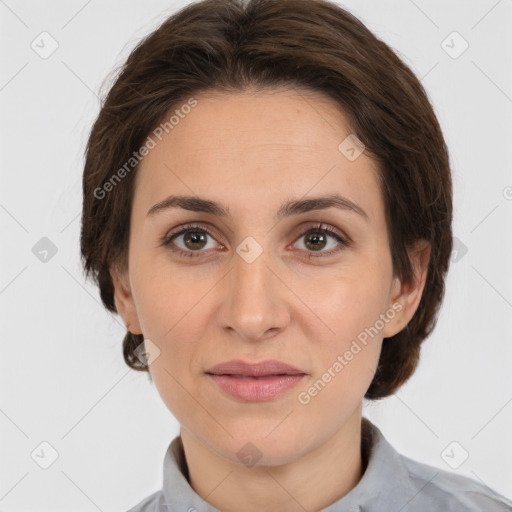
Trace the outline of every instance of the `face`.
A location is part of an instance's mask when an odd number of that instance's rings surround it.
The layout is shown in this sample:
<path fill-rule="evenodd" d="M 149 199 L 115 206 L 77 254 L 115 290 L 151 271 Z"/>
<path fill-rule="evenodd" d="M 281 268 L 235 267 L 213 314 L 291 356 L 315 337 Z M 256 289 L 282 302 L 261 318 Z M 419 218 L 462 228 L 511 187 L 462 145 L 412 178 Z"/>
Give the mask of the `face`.
<path fill-rule="evenodd" d="M 382 195 L 377 176 L 377 164 L 364 152 L 357 157 L 341 143 L 352 133 L 342 113 L 328 97 L 303 90 L 272 89 L 264 92 L 212 93 L 195 96 L 198 104 L 161 138 L 142 161 L 137 172 L 130 228 L 129 269 L 124 276 L 114 276 L 116 306 L 132 333 L 142 334 L 160 351 L 150 365 L 151 376 L 165 404 L 186 431 L 213 452 L 237 463 L 239 448 L 252 441 L 263 455 L 260 464 L 284 463 L 305 454 L 329 440 L 360 411 L 361 401 L 375 373 L 383 339 L 399 332 L 411 318 L 421 297 L 394 280 Z M 270 398 L 250 400 L 230 395 L 207 372 L 212 366 L 231 360 L 254 362 L 277 360 L 293 366 L 304 374 L 292 387 Z M 148 210 L 172 195 L 204 199 L 217 203 L 226 211 L 194 211 L 193 204 Z M 286 203 L 328 197 L 336 194 L 355 206 L 351 209 L 309 202 L 298 208 L 281 209 Z"/>

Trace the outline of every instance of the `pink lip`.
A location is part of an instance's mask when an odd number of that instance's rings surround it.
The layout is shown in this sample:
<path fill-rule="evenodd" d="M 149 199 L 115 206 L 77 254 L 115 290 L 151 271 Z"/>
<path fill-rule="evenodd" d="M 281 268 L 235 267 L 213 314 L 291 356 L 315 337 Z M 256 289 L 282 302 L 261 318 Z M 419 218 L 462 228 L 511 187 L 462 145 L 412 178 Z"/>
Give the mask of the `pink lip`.
<path fill-rule="evenodd" d="M 254 364 L 249 363 L 239 360 L 233 360 L 211 367 L 206 373 L 227 393 L 239 399 L 249 401 L 261 401 L 270 399 L 291 388 L 301 381 L 306 373 L 288 364 L 274 360 L 269 360 Z"/>
<path fill-rule="evenodd" d="M 206 373 L 218 375 L 238 375 L 250 377 L 258 377 L 276 375 L 292 375 L 305 374 L 305 372 L 283 362 L 275 360 L 268 360 L 257 363 L 250 363 L 240 360 L 231 360 L 216 365 L 207 370 Z"/>
<path fill-rule="evenodd" d="M 287 390 L 293 387 L 305 376 L 304 374 L 296 375 L 286 375 L 266 377 L 238 377 L 230 375 L 218 375 L 210 374 L 210 376 L 224 391 L 241 400 L 254 401 L 261 401 L 270 399 Z"/>

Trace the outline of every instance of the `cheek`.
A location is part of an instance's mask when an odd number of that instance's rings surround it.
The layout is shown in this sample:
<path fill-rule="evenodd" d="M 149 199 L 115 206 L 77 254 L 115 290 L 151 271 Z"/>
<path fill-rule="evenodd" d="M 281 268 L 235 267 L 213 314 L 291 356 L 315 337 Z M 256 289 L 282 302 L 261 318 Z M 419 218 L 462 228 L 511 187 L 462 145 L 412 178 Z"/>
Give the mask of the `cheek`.
<path fill-rule="evenodd" d="M 186 425 L 190 416 L 200 413 L 201 408 L 197 407 L 198 387 L 203 376 L 197 371 L 197 344 L 198 334 L 193 332 L 193 326 L 186 321 L 189 317 L 184 314 L 177 315 L 167 314 L 165 310 L 161 317 L 156 309 L 149 311 L 146 319 L 149 323 L 149 338 L 154 340 L 159 349 L 159 355 L 151 364 L 149 368 L 153 382 L 161 398 L 167 407 L 179 422 Z"/>
<path fill-rule="evenodd" d="M 345 332 L 334 343 L 330 340 L 319 340 L 316 360 L 315 370 L 298 392 L 297 397 L 298 407 L 310 416 L 316 424 L 323 423 L 328 423 L 333 427 L 346 421 L 350 415 L 359 405 L 371 383 L 377 367 L 382 345 L 382 336 L 378 333 L 372 336 L 366 331 L 353 330 L 357 335 L 351 336 Z"/>
<path fill-rule="evenodd" d="M 326 282 L 322 291 L 317 290 L 308 298 L 317 316 L 316 322 L 317 334 L 310 332 L 310 339 L 314 341 L 315 356 L 314 361 L 314 375 L 308 382 L 309 386 L 313 383 L 314 388 L 309 387 L 306 391 L 305 401 L 316 396 L 324 396 L 318 402 L 325 400 L 343 403 L 361 399 L 373 379 L 380 355 L 382 343 L 383 313 L 385 316 L 386 294 L 383 280 L 379 282 L 381 276 L 368 273 L 365 277 L 355 279 L 343 278 Z"/>
<path fill-rule="evenodd" d="M 181 421 L 184 411 L 189 410 L 191 400 L 190 395 L 187 391 L 190 387 L 190 383 L 183 380 L 183 375 L 176 372 L 175 366 L 169 363 L 169 356 L 171 349 L 167 347 L 161 353 L 159 358 L 154 361 L 150 366 L 150 373 L 155 386 L 161 398 L 167 407 L 176 418 Z"/>
<path fill-rule="evenodd" d="M 137 259 L 134 257 L 133 267 L 135 276 L 133 280 L 134 286 L 134 296 L 137 311 L 143 332 L 146 338 L 164 341 L 173 337 L 175 331 L 183 328 L 182 324 L 193 309 L 199 298 L 206 293 L 207 289 L 205 285 L 191 276 L 187 278 L 186 271 L 171 266 L 166 258 L 161 255 L 152 259 L 148 256 Z"/>
<path fill-rule="evenodd" d="M 322 344 L 328 352 L 348 349 L 352 340 L 357 339 L 364 343 L 366 338 L 378 337 L 377 333 L 382 330 L 380 319 L 386 308 L 387 294 L 386 281 L 381 274 L 369 272 L 365 273 L 355 273 L 334 277 L 322 281 L 320 286 L 316 286 L 306 295 L 307 301 L 317 318 L 316 323 L 320 330 L 318 332 L 324 340 Z"/>

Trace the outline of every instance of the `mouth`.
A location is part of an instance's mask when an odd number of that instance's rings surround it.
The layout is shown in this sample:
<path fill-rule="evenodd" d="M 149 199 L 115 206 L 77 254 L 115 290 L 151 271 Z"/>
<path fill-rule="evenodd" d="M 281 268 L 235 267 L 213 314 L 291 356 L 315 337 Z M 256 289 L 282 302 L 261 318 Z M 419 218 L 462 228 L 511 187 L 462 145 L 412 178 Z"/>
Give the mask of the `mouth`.
<path fill-rule="evenodd" d="M 233 360 L 214 366 L 205 372 L 220 388 L 224 393 L 241 401 L 263 401 L 272 399 L 297 385 L 307 374 L 295 367 L 279 361 L 265 361 L 253 364 L 238 360 Z"/>
<path fill-rule="evenodd" d="M 210 375 L 214 375 L 241 379 L 250 380 L 263 380 L 278 377 L 285 377 L 290 375 L 288 374 L 272 374 L 260 376 L 253 376 L 230 374 L 216 374 L 210 373 Z M 305 375 L 303 374 L 295 374 L 298 375 Z"/>
<path fill-rule="evenodd" d="M 251 377 L 255 378 L 262 377 L 271 377 L 291 375 L 303 375 L 307 373 L 289 364 L 276 360 L 268 360 L 257 363 L 251 363 L 240 360 L 231 360 L 219 364 L 212 367 L 206 371 L 207 374 L 218 375 L 226 375 L 236 377 Z"/>

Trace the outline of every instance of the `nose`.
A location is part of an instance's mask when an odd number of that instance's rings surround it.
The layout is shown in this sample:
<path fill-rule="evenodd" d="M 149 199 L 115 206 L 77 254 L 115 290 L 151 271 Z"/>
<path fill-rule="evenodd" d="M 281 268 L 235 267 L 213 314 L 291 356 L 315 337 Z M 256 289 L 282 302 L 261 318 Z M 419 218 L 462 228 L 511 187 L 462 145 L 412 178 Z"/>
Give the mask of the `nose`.
<path fill-rule="evenodd" d="M 285 285 L 275 269 L 277 265 L 273 264 L 268 250 L 264 250 L 254 261 L 249 262 L 236 253 L 233 259 L 233 267 L 224 281 L 224 290 L 218 318 L 223 329 L 229 332 L 232 337 L 247 341 L 255 341 L 262 340 L 275 336 L 289 324 L 291 316 L 288 301 L 292 294 Z"/>

